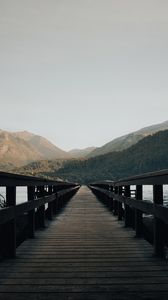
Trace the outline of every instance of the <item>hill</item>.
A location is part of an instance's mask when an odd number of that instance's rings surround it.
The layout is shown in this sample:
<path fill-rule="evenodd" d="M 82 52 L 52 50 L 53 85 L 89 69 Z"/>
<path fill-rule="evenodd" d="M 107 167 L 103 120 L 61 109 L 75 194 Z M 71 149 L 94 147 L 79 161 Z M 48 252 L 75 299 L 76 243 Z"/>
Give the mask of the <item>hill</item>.
<path fill-rule="evenodd" d="M 81 149 L 73 149 L 68 152 L 72 158 L 80 158 L 88 156 L 92 151 L 96 149 L 96 147 L 87 147 L 89 148 Z"/>
<path fill-rule="evenodd" d="M 70 155 L 66 152 L 60 149 L 54 145 L 46 139 L 42 137 L 25 131 L 21 132 L 11 132 L 0 130 L 0 169 L 4 171 L 8 171 L 16 166 L 18 167 L 26 164 L 33 161 L 42 160 L 70 158 Z"/>
<path fill-rule="evenodd" d="M 42 156 L 29 144 L 25 141 L 19 138 L 14 136 L 12 133 L 5 131 L 0 131 L 0 156 L 1 168 L 5 165 L 7 165 L 11 167 L 14 166 L 19 166 L 28 162 L 32 160 L 35 160 L 42 159 Z"/>
<path fill-rule="evenodd" d="M 66 160 L 62 160 L 60 159 L 58 160 L 45 160 L 35 161 L 28 164 L 24 166 L 18 168 L 14 168 L 12 171 L 15 173 L 30 176 L 46 177 L 47 178 L 51 177 L 53 179 L 58 179 L 58 177 L 56 176 L 50 176 L 46 173 L 55 172 L 59 169 L 64 165 Z"/>
<path fill-rule="evenodd" d="M 76 181 L 82 183 L 86 183 L 101 180 L 112 180 L 152 171 L 168 168 L 168 130 L 164 131 L 161 131 L 151 136 L 147 136 L 136 144 L 129 148 L 120 152 L 113 152 L 100 156 L 88 159 L 67 161 L 56 171 L 51 170 L 45 173 L 48 176 L 57 176 L 65 180 Z"/>
<path fill-rule="evenodd" d="M 141 140 L 145 137 L 149 135 L 151 135 L 157 132 L 165 130 L 168 130 L 168 121 L 165 122 L 147 127 L 141 129 L 137 131 L 117 138 L 106 144 L 101 147 L 99 147 L 92 151 L 87 157 L 93 157 L 101 155 L 112 152 L 113 151 L 121 151 L 130 147 L 135 144 Z"/>
<path fill-rule="evenodd" d="M 26 131 L 20 131 L 22 132 L 18 132 L 14 133 L 14 135 L 24 140 L 30 145 L 35 148 L 38 152 L 43 158 L 44 159 L 57 159 L 70 158 L 70 155 L 66 152 L 56 146 L 49 141 L 45 138 L 38 135 L 36 135 Z"/>

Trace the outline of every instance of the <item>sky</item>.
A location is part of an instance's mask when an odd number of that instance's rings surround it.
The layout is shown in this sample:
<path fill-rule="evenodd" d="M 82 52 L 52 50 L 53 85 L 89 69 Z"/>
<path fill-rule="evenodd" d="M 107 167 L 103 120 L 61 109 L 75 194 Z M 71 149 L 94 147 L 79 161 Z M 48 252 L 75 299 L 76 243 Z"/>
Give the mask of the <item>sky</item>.
<path fill-rule="evenodd" d="M 14 131 L 26 130 L 44 136 L 61 148 L 67 150 L 92 146 L 100 146 L 117 137 L 150 125 L 168 120 L 168 0 L 24 0 L 0 0 L 0 129 Z"/>

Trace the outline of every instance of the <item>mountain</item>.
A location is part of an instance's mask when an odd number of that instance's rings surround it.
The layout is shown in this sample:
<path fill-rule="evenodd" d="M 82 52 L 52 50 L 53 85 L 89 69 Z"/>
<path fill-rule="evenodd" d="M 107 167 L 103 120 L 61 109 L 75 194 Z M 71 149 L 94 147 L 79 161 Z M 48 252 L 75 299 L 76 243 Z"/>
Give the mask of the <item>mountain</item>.
<path fill-rule="evenodd" d="M 14 165 L 19 166 L 23 164 L 27 163 L 32 160 L 35 160 L 42 159 L 42 156 L 37 152 L 35 148 L 34 148 L 29 144 L 25 141 L 17 137 L 11 133 L 6 131 L 5 131 L 0 130 L 0 162 L 1 170 L 5 164 L 9 167 L 16 166 Z"/>
<path fill-rule="evenodd" d="M 61 177 L 65 180 L 67 175 L 73 181 L 78 181 L 78 177 L 84 182 L 94 178 L 97 179 L 110 178 L 117 178 L 123 175 L 130 175 L 134 168 L 132 167 L 128 173 L 129 166 L 126 165 L 125 171 L 120 169 L 120 163 L 122 160 L 123 155 L 129 155 L 134 147 L 139 147 L 139 143 L 144 140 L 144 137 L 149 138 L 154 138 L 150 136 L 158 132 L 159 134 L 167 132 L 168 127 L 168 120 L 167 122 L 143 128 L 142 129 L 115 139 L 102 147 L 95 149 L 91 147 L 82 150 L 78 149 L 73 150 L 68 153 L 55 146 L 45 138 L 26 131 L 15 132 L 11 132 L 0 130 L 0 170 L 6 171 L 10 171 L 33 162 L 42 161 L 44 162 L 38 167 L 36 173 L 36 164 L 27 168 L 26 171 L 22 169 L 22 173 L 31 171 L 30 173 L 38 174 L 39 173 L 43 175 Z M 163 140 L 156 142 L 165 149 Z M 143 165 L 143 161 L 140 154 L 139 161 L 139 165 Z M 156 154 L 151 151 L 149 161 Z M 45 163 L 44 161 L 49 161 L 53 159 L 53 163 Z M 141 149 L 143 155 L 145 150 L 146 156 L 148 148 L 147 150 Z M 67 162 L 66 161 L 73 157 L 76 158 L 71 161 Z M 141 171 L 145 171 L 145 167 L 143 167 L 141 170 Z M 137 155 L 133 152 L 133 158 Z M 119 160 L 118 166 L 115 162 Z M 167 159 L 164 152 L 165 161 Z M 132 162 L 130 160 L 130 166 L 132 166 Z M 139 173 L 139 169 L 135 169 L 138 173 Z M 125 157 L 124 159 L 125 163 L 127 159 Z M 145 164 L 148 166 L 148 160 Z M 157 168 L 162 167 L 159 164 Z M 75 179 L 72 178 L 74 174 Z M 60 163 L 57 162 L 61 159 Z M 105 156 L 109 153 L 109 156 Z"/>
<path fill-rule="evenodd" d="M 146 137 L 134 145 L 127 149 L 119 152 L 113 152 L 103 155 L 92 158 L 80 160 L 76 160 L 66 161 L 61 167 L 56 170 L 51 169 L 46 171 L 44 175 L 51 177 L 58 177 L 65 180 L 65 179 L 86 184 L 94 181 L 105 180 L 113 180 L 135 175 L 147 172 L 150 172 L 168 168 L 168 130 L 164 130 L 152 135 Z"/>
<path fill-rule="evenodd" d="M 22 166 L 18 168 L 14 168 L 12 171 L 14 172 L 12 173 L 23 174 L 29 176 L 31 176 L 46 177 L 44 178 L 50 177 L 46 174 L 49 172 L 55 172 L 63 166 L 66 160 L 59 159 L 57 160 L 41 160 L 32 162 L 26 165 Z M 54 179 L 58 179 L 57 175 Z"/>
<path fill-rule="evenodd" d="M 40 136 L 25 131 L 21 132 L 11 132 L 0 130 L 0 169 L 6 171 L 10 170 L 16 166 L 18 167 L 26 164 L 30 162 L 35 161 L 47 159 L 55 159 L 70 158 L 70 155 L 64 151 L 60 149 L 51 143 L 46 139 Z"/>
<path fill-rule="evenodd" d="M 74 149 L 69 151 L 70 156 L 73 158 L 80 158 L 88 156 L 90 153 L 96 149 L 96 147 L 87 147 L 89 148 L 81 149 Z"/>
<path fill-rule="evenodd" d="M 12 135 L 19 138 L 24 140 L 27 141 L 31 140 L 31 138 L 32 138 L 36 135 L 32 133 L 27 131 L 19 131 L 17 132 L 11 132 Z"/>
<path fill-rule="evenodd" d="M 30 145 L 36 149 L 43 158 L 44 159 L 61 159 L 70 158 L 70 155 L 66 152 L 62 150 L 50 142 L 45 138 L 38 135 L 35 135 L 26 131 L 23 131 L 14 133 L 14 135 L 26 141 Z"/>
<path fill-rule="evenodd" d="M 117 138 L 106 144 L 101 147 L 99 147 L 97 148 L 87 155 L 88 159 L 90 157 L 94 157 L 100 155 L 101 155 L 114 151 L 121 151 L 130 147 L 135 144 L 142 139 L 147 136 L 155 133 L 160 131 L 167 130 L 168 128 L 168 121 L 162 123 L 143 128 L 139 130 L 123 136 Z"/>

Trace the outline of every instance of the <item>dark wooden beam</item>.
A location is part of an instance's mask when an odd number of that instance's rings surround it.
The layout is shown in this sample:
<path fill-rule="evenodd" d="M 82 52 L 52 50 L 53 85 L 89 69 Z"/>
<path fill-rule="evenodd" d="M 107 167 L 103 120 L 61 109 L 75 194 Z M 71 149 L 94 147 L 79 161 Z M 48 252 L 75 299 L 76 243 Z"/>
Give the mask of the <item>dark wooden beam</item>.
<path fill-rule="evenodd" d="M 142 211 L 136 208 L 135 211 L 135 225 L 136 237 L 141 237 L 143 234 L 143 228 L 142 215 Z M 143 197 L 143 192 L 142 185 L 137 185 L 136 188 L 136 200 L 142 201 Z"/>
<path fill-rule="evenodd" d="M 16 255 L 16 219 L 14 214 L 13 218 L 3 225 L 1 229 L 2 229 L 2 241 L 1 239 L 2 247 L 3 257 L 10 258 L 14 258 Z M 16 186 L 6 187 L 6 204 L 8 207 L 12 207 L 14 208 L 16 204 Z"/>
<path fill-rule="evenodd" d="M 34 208 L 30 210 L 29 209 L 28 216 L 28 237 L 30 238 L 34 238 L 35 234 L 35 208 Z M 31 200 L 33 203 L 35 196 L 35 187 L 33 186 L 28 186 L 27 191 L 28 195 L 28 199 L 29 203 Z"/>
<path fill-rule="evenodd" d="M 165 235 L 165 227 L 163 221 L 159 218 L 155 216 L 154 217 L 154 251 L 155 255 L 159 256 L 164 257 L 164 253 Z M 164 205 L 163 204 L 163 186 L 161 185 L 154 185 L 153 188 L 153 198 L 154 204 Z"/>

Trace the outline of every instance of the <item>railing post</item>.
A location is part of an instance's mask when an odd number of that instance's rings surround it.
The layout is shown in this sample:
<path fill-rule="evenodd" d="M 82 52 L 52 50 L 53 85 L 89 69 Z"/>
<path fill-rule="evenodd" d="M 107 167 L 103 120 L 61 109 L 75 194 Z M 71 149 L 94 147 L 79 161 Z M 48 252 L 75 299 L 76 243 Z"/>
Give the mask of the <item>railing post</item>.
<path fill-rule="evenodd" d="M 130 214 L 130 210 L 129 205 L 125 204 L 125 227 L 129 227 L 131 225 Z M 125 197 L 130 197 L 130 186 L 126 185 L 128 186 L 125 186 L 125 195 L 124 193 Z"/>
<path fill-rule="evenodd" d="M 57 186 L 55 186 L 53 187 L 53 191 L 55 194 L 55 200 L 53 202 L 53 213 L 56 214 L 57 212 Z"/>
<path fill-rule="evenodd" d="M 2 245 L 3 251 L 2 255 L 6 258 L 14 258 L 16 255 L 16 220 L 15 218 L 3 225 L 3 230 Z M 16 204 L 16 186 L 11 186 L 13 187 L 6 187 L 6 203 L 8 207 L 11 206 L 15 206 Z"/>
<path fill-rule="evenodd" d="M 39 227 L 44 228 L 45 226 L 45 205 L 40 206 L 37 210 L 37 219 L 38 225 Z M 45 193 L 44 186 L 39 186 L 38 189 L 38 196 L 39 198 L 45 196 Z"/>
<path fill-rule="evenodd" d="M 110 193 L 109 196 L 109 207 L 110 211 L 113 211 L 113 196 L 111 197 Z M 109 192 L 113 192 L 114 194 L 114 190 L 113 186 L 109 186 Z"/>
<path fill-rule="evenodd" d="M 28 212 L 28 237 L 30 238 L 34 238 L 35 234 L 35 209 L 34 209 Z M 30 201 L 34 200 L 35 196 L 35 186 L 28 186 L 27 189 L 28 197 L 28 201 Z"/>
<path fill-rule="evenodd" d="M 114 197 L 113 204 L 113 213 L 114 215 L 118 215 L 118 202 L 117 199 L 116 201 Z M 116 196 L 118 193 L 118 187 L 117 185 L 114 189 Z"/>
<path fill-rule="evenodd" d="M 154 216 L 154 252 L 156 256 L 164 257 L 164 245 L 165 237 L 164 228 L 164 224 L 161 220 Z M 153 199 L 154 205 L 157 204 L 163 205 L 163 185 L 153 185 Z"/>
<path fill-rule="evenodd" d="M 53 202 L 54 201 L 48 203 L 48 219 L 51 220 L 52 220 L 53 216 Z M 53 186 L 51 185 L 47 188 L 49 189 L 48 192 L 49 195 L 52 195 L 53 191 Z"/>
<path fill-rule="evenodd" d="M 122 210 L 122 202 L 118 201 L 118 219 L 119 221 L 122 220 L 123 211 Z M 122 186 L 119 186 L 118 189 L 118 195 L 121 196 L 122 194 Z"/>
<path fill-rule="evenodd" d="M 136 237 L 141 237 L 143 234 L 143 228 L 142 215 L 142 211 L 141 211 L 137 209 L 135 209 L 135 225 Z M 143 196 L 142 187 L 142 185 L 136 185 L 136 199 L 138 200 L 142 200 Z"/>

